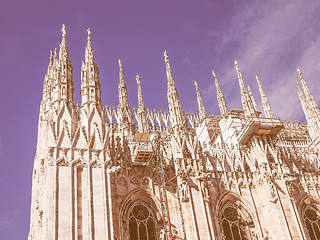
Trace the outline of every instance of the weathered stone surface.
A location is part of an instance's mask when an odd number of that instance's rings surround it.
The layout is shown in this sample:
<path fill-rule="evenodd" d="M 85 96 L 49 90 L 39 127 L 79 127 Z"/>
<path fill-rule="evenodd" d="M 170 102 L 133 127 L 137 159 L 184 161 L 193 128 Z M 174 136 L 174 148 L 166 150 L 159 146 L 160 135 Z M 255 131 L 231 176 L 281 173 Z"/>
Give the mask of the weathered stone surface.
<path fill-rule="evenodd" d="M 190 113 L 185 114 L 181 106 L 169 62 L 168 53 L 165 52 L 166 71 L 168 80 L 168 97 L 169 111 L 145 110 L 140 79 L 137 75 L 139 105 L 137 110 L 129 106 L 122 65 L 120 60 L 119 103 L 118 108 L 102 105 L 98 66 L 94 59 L 90 28 L 88 34 L 84 61 L 81 68 L 81 105 L 73 103 L 73 71 L 66 42 L 66 30 L 63 26 L 58 60 L 57 49 L 50 61 L 45 79 L 39 119 L 37 150 L 34 162 L 30 232 L 28 240 L 57 239 L 65 240 L 138 239 L 241 239 L 264 239 L 319 239 L 320 206 L 319 199 L 319 158 L 320 112 L 298 68 L 303 90 L 299 89 L 299 95 L 307 120 L 305 124 L 276 119 L 258 78 L 257 79 L 266 118 L 262 117 L 256 106 L 252 93 L 247 91 L 238 63 L 235 62 L 240 85 L 243 110 L 229 110 L 216 76 L 213 71 L 221 116 L 214 116 L 206 113 L 200 94 L 199 87 L 195 81 L 200 114 Z"/>

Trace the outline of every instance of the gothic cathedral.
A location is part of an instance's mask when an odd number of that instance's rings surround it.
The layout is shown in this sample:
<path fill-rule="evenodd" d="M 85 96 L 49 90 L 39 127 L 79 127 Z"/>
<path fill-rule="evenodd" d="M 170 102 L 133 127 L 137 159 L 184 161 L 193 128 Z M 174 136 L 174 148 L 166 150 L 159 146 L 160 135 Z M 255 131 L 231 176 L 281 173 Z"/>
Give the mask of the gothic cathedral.
<path fill-rule="evenodd" d="M 320 111 L 299 69 L 298 93 L 307 122 L 284 121 L 276 117 L 257 77 L 264 114 L 259 111 L 251 90 L 245 84 L 237 60 L 235 66 L 239 82 L 243 109 L 229 110 L 216 75 L 212 70 L 221 115 L 206 114 L 197 83 L 194 81 L 199 109 L 199 113 L 185 113 L 181 105 L 169 62 L 168 53 L 164 52 L 167 81 L 168 110 L 150 110 L 145 108 L 140 79 L 137 74 L 138 107 L 134 108 L 129 105 L 122 63 L 119 59 L 119 103 L 117 107 L 102 105 L 99 69 L 94 57 L 90 28 L 88 34 L 84 60 L 81 67 L 81 105 L 74 103 L 73 68 L 68 56 L 65 25 L 63 25 L 61 42 L 58 54 L 56 49 L 51 55 L 47 72 L 45 76 L 39 117 L 37 147 L 34 161 L 31 214 L 29 240 L 214 240 L 298 239 L 313 240 L 320 239 L 320 180 L 319 176 L 320 124 Z"/>

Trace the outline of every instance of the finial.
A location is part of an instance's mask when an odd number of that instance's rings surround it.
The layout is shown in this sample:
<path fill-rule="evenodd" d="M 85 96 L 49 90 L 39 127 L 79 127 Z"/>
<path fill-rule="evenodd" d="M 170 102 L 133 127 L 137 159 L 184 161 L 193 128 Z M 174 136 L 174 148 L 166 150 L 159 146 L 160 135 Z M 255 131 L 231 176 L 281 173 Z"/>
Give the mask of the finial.
<path fill-rule="evenodd" d="M 198 88 L 198 84 L 194 79 L 193 82 L 196 88 Z"/>
<path fill-rule="evenodd" d="M 212 70 L 212 73 L 215 79 L 217 78 L 214 70 Z"/>
<path fill-rule="evenodd" d="M 165 62 L 168 62 L 169 61 L 168 56 L 168 52 L 165 50 L 164 54 L 165 58 Z"/>
<path fill-rule="evenodd" d="M 88 38 L 91 38 L 91 32 L 89 27 L 87 30 L 86 30 L 88 34 Z"/>
<path fill-rule="evenodd" d="M 119 66 L 121 69 L 122 67 L 122 63 L 121 59 L 118 60 Z"/>
<path fill-rule="evenodd" d="M 302 73 L 299 67 L 297 67 L 297 71 L 301 79 L 302 76 Z"/>
<path fill-rule="evenodd" d="M 237 60 L 235 58 L 234 65 L 235 63 L 235 67 L 238 71 L 239 68 L 239 64 Z"/>
<path fill-rule="evenodd" d="M 57 48 L 55 48 L 54 53 L 54 59 L 57 59 Z"/>
<path fill-rule="evenodd" d="M 52 62 L 53 58 L 53 53 L 51 49 L 50 51 L 50 62 Z"/>
<path fill-rule="evenodd" d="M 66 29 L 64 24 L 63 24 L 61 29 L 62 33 L 62 36 L 64 40 L 66 37 Z"/>
<path fill-rule="evenodd" d="M 140 78 L 138 74 L 137 73 L 136 78 L 137 84 L 141 85 L 140 84 Z"/>
<path fill-rule="evenodd" d="M 256 80 L 259 81 L 259 79 L 257 75 L 256 76 Z"/>

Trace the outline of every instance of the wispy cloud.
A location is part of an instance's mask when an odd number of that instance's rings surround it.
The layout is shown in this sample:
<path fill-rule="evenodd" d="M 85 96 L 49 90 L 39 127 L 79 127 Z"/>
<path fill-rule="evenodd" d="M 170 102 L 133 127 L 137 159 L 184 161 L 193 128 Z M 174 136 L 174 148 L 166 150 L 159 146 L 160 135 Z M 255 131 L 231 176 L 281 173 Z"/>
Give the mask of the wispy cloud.
<path fill-rule="evenodd" d="M 301 118 L 303 113 L 296 93 L 297 89 L 295 84 L 295 80 L 298 76 L 296 72 L 296 66 L 300 66 L 305 76 L 307 82 L 312 88 L 314 95 L 320 90 L 320 86 L 316 82 L 320 73 L 320 64 L 317 58 L 320 54 L 320 37 L 318 33 L 320 29 L 316 21 L 320 8 L 320 1 L 309 1 L 307 5 L 305 1 L 274 1 L 256 2 L 250 1 L 250 4 L 243 4 L 235 7 L 230 29 L 220 38 L 220 44 L 221 50 L 232 43 L 234 47 L 232 53 L 239 62 L 246 84 L 251 86 L 258 101 L 258 92 L 254 76 L 258 74 L 276 115 L 278 115 L 283 118 Z M 233 67 L 228 63 L 223 66 L 222 73 L 223 85 L 228 85 L 224 91 L 231 107 L 241 107 L 240 103 L 239 90 L 236 80 L 236 73 Z M 320 97 L 315 96 L 316 100 L 320 100 Z M 211 88 L 206 91 L 212 91 Z"/>

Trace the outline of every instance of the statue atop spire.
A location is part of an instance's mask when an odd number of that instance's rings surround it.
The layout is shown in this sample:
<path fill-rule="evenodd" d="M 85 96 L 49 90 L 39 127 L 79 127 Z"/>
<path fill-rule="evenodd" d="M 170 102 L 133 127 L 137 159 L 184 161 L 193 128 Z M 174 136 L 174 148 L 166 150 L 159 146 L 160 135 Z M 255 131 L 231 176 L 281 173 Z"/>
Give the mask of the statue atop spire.
<path fill-rule="evenodd" d="M 61 29 L 62 35 L 62 40 L 60 45 L 59 56 L 59 60 L 62 61 L 66 62 L 68 59 L 68 47 L 66 41 L 66 28 L 64 24 L 63 24 Z"/>
<path fill-rule="evenodd" d="M 199 115 L 201 120 L 205 119 L 206 117 L 206 113 L 202 100 L 199 90 L 198 83 L 195 81 L 193 81 L 194 84 L 196 88 L 197 98 L 198 105 L 199 109 Z"/>
<path fill-rule="evenodd" d="M 235 60 L 235 68 L 237 72 L 238 76 L 239 84 L 241 92 L 241 100 L 243 107 L 244 113 L 246 117 L 257 116 L 257 114 L 253 103 L 247 91 L 245 84 L 243 80 L 242 73 L 241 75 L 239 64 L 237 60 Z"/>
<path fill-rule="evenodd" d="M 140 82 L 140 78 L 138 74 L 137 73 L 136 78 L 138 89 L 138 96 L 139 108 L 143 108 L 144 110 L 144 103 L 142 93 Z"/>
<path fill-rule="evenodd" d="M 98 64 L 94 60 L 94 53 L 91 40 L 91 32 L 89 27 L 86 31 L 88 35 L 87 38 L 87 44 L 85 50 L 85 60 L 82 64 L 81 71 L 82 72 L 81 77 L 81 92 L 80 90 L 81 96 L 81 107 L 85 107 L 88 114 L 91 111 L 93 106 L 96 106 L 99 111 L 103 110 L 102 109 L 101 100 L 101 89 L 99 77 L 99 71 Z"/>
<path fill-rule="evenodd" d="M 86 29 L 88 35 L 87 40 L 87 44 L 85 52 L 85 61 L 87 62 L 91 62 L 93 65 L 94 59 L 94 53 L 91 40 L 91 31 L 89 27 L 87 30 Z"/>
<path fill-rule="evenodd" d="M 225 116 L 227 115 L 229 111 L 228 110 L 227 104 L 224 96 L 222 92 L 218 81 L 215 73 L 213 69 L 212 72 L 212 73 L 215 80 L 215 84 L 217 93 L 217 98 L 220 111 L 221 116 Z"/>
<path fill-rule="evenodd" d="M 118 61 L 119 65 L 119 74 L 120 84 L 124 84 L 124 78 L 122 66 L 122 62 L 120 58 Z"/>
<path fill-rule="evenodd" d="M 46 91 L 47 96 L 50 96 L 50 104 L 46 105 L 51 107 L 46 107 L 47 110 L 52 107 L 59 111 L 65 103 L 69 109 L 74 109 L 73 94 L 74 89 L 73 86 L 73 69 L 72 64 L 70 60 L 68 60 L 68 47 L 66 43 L 66 29 L 64 23 L 61 29 L 62 35 L 62 39 L 59 45 L 59 60 L 57 54 L 57 48 L 54 49 L 54 51 L 50 51 L 50 60 L 47 73 L 46 80 L 48 84 Z"/>
<path fill-rule="evenodd" d="M 88 35 L 88 39 L 91 39 L 91 32 L 89 27 L 86 31 L 87 31 Z"/>
<path fill-rule="evenodd" d="M 66 29 L 64 24 L 63 24 L 61 29 L 62 33 L 62 42 L 65 42 L 66 40 Z"/>
<path fill-rule="evenodd" d="M 123 111 L 127 111 L 129 109 L 128 98 L 127 89 L 126 85 L 124 81 L 123 69 L 122 68 L 122 62 L 120 58 L 118 62 L 119 64 L 119 83 L 118 87 L 119 93 L 119 103 L 118 108 Z"/>
<path fill-rule="evenodd" d="M 259 90 L 261 96 L 261 100 L 263 107 L 265 115 L 268 118 L 274 118 L 274 115 L 270 104 L 266 96 L 259 80 L 258 76 L 256 74 L 256 79 L 258 84 Z"/>

